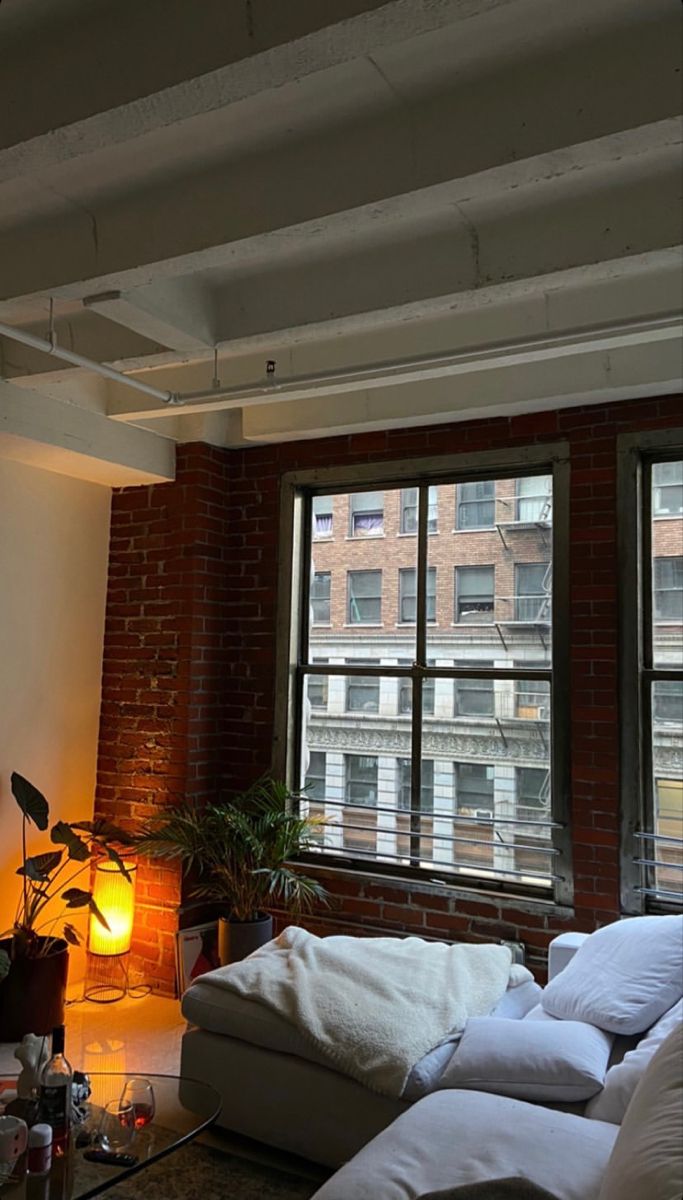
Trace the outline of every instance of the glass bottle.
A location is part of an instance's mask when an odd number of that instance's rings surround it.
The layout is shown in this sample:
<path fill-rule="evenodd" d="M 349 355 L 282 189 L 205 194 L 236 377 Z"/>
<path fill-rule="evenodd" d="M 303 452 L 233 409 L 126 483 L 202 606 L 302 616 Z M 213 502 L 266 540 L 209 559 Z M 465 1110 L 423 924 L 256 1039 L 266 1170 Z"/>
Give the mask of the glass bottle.
<path fill-rule="evenodd" d="M 64 1055 L 65 1029 L 61 1024 L 52 1031 L 52 1053 L 42 1071 L 40 1081 L 40 1121 L 51 1126 L 53 1133 L 53 1146 L 56 1153 L 63 1151 L 68 1142 L 71 1113 L 73 1070 Z"/>

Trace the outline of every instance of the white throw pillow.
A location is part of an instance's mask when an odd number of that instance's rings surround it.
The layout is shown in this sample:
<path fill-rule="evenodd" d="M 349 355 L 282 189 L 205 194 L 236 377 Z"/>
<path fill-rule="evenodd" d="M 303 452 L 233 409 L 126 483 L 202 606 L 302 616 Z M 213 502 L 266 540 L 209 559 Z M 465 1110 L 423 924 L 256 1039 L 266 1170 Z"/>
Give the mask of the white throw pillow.
<path fill-rule="evenodd" d="M 641 1040 L 635 1048 L 626 1053 L 622 1061 L 608 1070 L 603 1090 L 590 1101 L 585 1111 L 586 1117 L 620 1125 L 637 1086 L 649 1063 L 660 1046 L 677 1024 L 683 1021 L 683 1000 L 681 1000 L 658 1021 Z"/>
<path fill-rule="evenodd" d="M 596 931 L 582 944 L 569 964 L 544 990 L 541 1002 L 545 1011 L 556 1018 L 588 1022 L 606 1030 L 627 1035 L 643 1033 L 683 996 L 683 915 L 637 917 L 615 922 Z"/>
<path fill-rule="evenodd" d="M 669 1035 L 657 1051 L 638 1084 L 621 1126 L 604 1175 L 598 1200 L 679 1200 L 683 1194 L 683 1026 L 679 1024 Z"/>
<path fill-rule="evenodd" d="M 488 1018 L 470 1018 L 459 1045 L 438 1082 L 438 1088 L 468 1088 L 526 1100 L 553 1101 L 583 1100 L 595 1094 L 603 1085 L 613 1038 L 601 1030 L 579 1022 L 545 1022 Z"/>

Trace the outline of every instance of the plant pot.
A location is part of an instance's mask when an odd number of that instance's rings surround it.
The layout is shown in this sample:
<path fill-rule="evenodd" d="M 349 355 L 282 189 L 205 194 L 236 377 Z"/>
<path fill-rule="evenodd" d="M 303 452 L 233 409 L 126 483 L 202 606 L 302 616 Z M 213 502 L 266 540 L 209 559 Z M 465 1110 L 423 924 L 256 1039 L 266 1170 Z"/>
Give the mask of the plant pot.
<path fill-rule="evenodd" d="M 64 1009 L 69 957 L 67 943 L 61 939 L 55 939 L 53 952 L 43 957 L 30 957 L 21 955 L 13 959 L 9 972 L 0 985 L 0 1041 L 18 1042 L 28 1033 L 40 1035 L 51 1033 L 54 1028 L 64 1022 Z M 0 947 L 11 953 L 12 941 L 7 939 L 0 942 Z"/>
<path fill-rule="evenodd" d="M 220 917 L 218 923 L 218 935 L 219 957 L 222 966 L 242 960 L 271 939 L 273 934 L 273 920 L 271 916 L 263 914 L 254 920 L 243 922 L 230 918 Z"/>

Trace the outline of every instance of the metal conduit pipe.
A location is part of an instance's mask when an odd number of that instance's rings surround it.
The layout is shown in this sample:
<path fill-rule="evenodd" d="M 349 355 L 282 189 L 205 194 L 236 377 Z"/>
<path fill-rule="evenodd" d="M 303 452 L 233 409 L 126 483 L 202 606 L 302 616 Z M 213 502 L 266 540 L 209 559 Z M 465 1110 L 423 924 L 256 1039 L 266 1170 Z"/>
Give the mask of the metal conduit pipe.
<path fill-rule="evenodd" d="M 105 364 L 97 362 L 59 345 L 56 341 L 44 339 L 22 330 L 0 322 L 0 336 L 16 341 L 40 352 L 58 358 L 75 366 L 80 367 L 104 377 L 133 388 L 166 404 L 173 405 L 182 403 L 177 394 L 169 391 L 164 391 L 126 375 Z"/>

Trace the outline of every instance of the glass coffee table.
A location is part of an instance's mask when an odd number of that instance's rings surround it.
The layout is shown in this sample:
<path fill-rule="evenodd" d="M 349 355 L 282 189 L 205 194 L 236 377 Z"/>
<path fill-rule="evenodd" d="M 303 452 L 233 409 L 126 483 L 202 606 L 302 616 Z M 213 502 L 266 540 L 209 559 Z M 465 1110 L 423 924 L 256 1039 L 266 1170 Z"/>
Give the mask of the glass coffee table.
<path fill-rule="evenodd" d="M 70 1149 L 61 1156 L 54 1156 L 49 1176 L 28 1176 L 26 1195 L 39 1200 L 85 1200 L 102 1194 L 187 1144 L 213 1123 L 219 1114 L 221 1104 L 219 1094 L 208 1085 L 177 1076 L 155 1075 L 143 1076 L 153 1085 L 155 1112 L 151 1122 L 136 1131 L 130 1144 L 124 1152 L 137 1158 L 135 1164 L 127 1167 L 116 1167 L 90 1161 L 84 1157 L 86 1151 L 97 1147 L 96 1139 L 89 1145 L 78 1145 L 90 1134 L 96 1137 L 101 1111 L 109 1101 L 120 1099 L 127 1082 L 143 1077 L 140 1072 L 135 1074 L 94 1074 L 90 1076 L 92 1092 L 88 1105 L 88 1116 L 82 1127 L 73 1128 Z M 1 1200 L 12 1200 L 12 1193 L 21 1190 L 10 1185 L 0 1189 Z"/>

